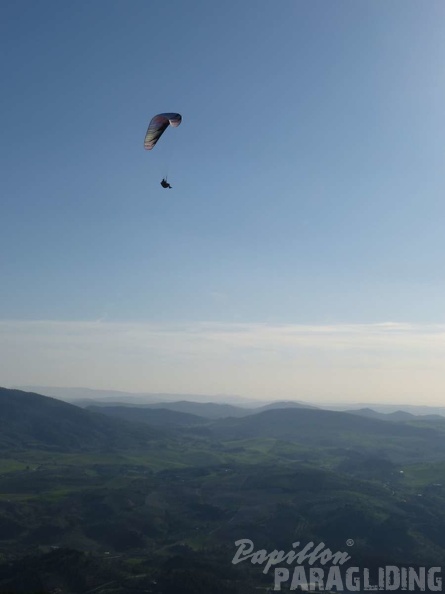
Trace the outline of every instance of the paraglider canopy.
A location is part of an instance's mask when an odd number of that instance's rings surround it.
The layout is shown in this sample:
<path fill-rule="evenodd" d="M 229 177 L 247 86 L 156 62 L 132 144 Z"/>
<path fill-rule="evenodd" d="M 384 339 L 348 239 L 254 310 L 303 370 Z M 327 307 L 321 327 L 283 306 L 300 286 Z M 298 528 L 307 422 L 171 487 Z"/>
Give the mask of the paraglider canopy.
<path fill-rule="evenodd" d="M 151 120 L 147 130 L 144 142 L 144 148 L 147 150 L 152 150 L 168 126 L 177 127 L 181 124 L 182 116 L 177 113 L 164 113 L 154 116 Z"/>

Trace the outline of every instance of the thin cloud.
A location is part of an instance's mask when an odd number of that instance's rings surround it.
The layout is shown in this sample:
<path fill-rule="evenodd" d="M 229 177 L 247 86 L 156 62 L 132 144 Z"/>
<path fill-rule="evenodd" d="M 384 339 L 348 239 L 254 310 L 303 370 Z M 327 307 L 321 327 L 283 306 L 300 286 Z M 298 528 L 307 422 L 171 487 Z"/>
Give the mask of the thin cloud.
<path fill-rule="evenodd" d="M 268 398 L 297 397 L 301 399 L 360 399 L 412 401 L 441 403 L 445 387 L 445 325 L 418 325 L 406 323 L 307 325 L 254 323 L 248 324 L 202 322 L 178 324 L 112 322 L 101 319 L 93 321 L 0 321 L 0 371 L 3 385 L 26 384 L 80 386 L 141 391 L 198 392 L 207 393 L 228 392 Z"/>

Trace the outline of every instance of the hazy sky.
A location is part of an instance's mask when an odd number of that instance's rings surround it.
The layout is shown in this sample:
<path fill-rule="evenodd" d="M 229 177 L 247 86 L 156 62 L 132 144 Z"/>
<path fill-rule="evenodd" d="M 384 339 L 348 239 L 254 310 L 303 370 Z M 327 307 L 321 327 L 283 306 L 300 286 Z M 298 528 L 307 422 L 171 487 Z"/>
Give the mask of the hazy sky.
<path fill-rule="evenodd" d="M 332 399 L 442 403 L 445 390 L 445 77 L 444 0 L 266 0 L 215 2 L 207 0 L 3 1 L 0 5 L 0 59 L 3 87 L 0 97 L 1 154 L 0 202 L 0 385 L 29 384 L 79 386 L 147 391 L 224 392 L 271 398 Z M 143 151 L 143 139 L 151 116 L 167 110 L 183 114 L 183 125 L 167 132 L 152 152 Z M 166 172 L 174 189 L 164 191 L 158 183 Z"/>

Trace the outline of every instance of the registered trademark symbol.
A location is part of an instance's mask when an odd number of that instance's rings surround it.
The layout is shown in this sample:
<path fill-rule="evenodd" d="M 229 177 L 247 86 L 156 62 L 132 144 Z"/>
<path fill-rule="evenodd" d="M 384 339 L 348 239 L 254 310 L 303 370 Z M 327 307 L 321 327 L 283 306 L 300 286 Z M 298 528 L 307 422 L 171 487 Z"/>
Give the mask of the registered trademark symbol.
<path fill-rule="evenodd" d="M 346 545 L 349 547 L 353 546 L 354 545 L 354 541 L 353 539 L 349 539 L 346 541 Z"/>

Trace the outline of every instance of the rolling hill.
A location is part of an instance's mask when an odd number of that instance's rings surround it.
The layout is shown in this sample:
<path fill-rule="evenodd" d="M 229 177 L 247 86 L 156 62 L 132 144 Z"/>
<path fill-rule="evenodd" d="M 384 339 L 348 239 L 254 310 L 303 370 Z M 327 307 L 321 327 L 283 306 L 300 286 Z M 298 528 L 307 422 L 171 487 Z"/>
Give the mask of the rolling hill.
<path fill-rule="evenodd" d="M 23 391 L 0 388 L 0 449 L 46 449 L 58 451 L 82 451 L 101 450 L 112 451 L 116 449 L 143 447 L 160 434 L 154 429 L 148 429 L 142 425 L 130 424 L 124 421 L 110 418 L 49 397 Z"/>
<path fill-rule="evenodd" d="M 275 409 L 242 418 L 219 419 L 207 428 L 215 439 L 223 440 L 276 439 L 297 443 L 310 447 L 337 448 L 351 448 L 362 452 L 366 451 L 385 455 L 390 452 L 393 460 L 407 460 L 439 459 L 445 457 L 445 425 L 417 425 L 370 418 L 348 413 L 304 408 Z"/>
<path fill-rule="evenodd" d="M 86 410 L 106 415 L 110 417 L 122 419 L 133 422 L 146 423 L 150 425 L 169 426 L 189 426 L 206 424 L 209 420 L 204 417 L 189 413 L 166 408 L 141 407 L 125 406 L 104 406 L 88 406 Z"/>

